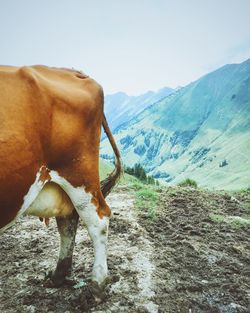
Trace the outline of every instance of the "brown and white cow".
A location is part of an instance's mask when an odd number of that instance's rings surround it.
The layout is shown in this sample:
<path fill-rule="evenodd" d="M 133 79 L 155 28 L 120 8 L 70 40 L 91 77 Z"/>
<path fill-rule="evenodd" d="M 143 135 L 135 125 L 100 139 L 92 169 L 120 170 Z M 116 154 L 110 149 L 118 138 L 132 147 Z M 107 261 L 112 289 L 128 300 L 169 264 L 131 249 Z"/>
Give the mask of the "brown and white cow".
<path fill-rule="evenodd" d="M 120 155 L 103 113 L 103 90 L 95 81 L 84 74 L 75 70 L 51 68 L 43 66 L 20 67 L 0 66 L 0 231 L 6 229 L 20 216 L 24 214 L 32 215 L 44 218 L 56 217 L 61 240 L 59 258 L 56 269 L 51 276 L 50 283 L 55 286 L 61 285 L 70 271 L 72 262 L 72 255 L 79 216 L 84 221 L 93 242 L 95 257 L 92 275 L 92 280 L 102 286 L 107 276 L 107 241 L 109 218 L 112 212 L 104 199 L 115 184 L 121 173 L 121 166 Z M 101 128 L 102 124 L 116 155 L 116 168 L 100 185 L 99 174 L 99 148 Z"/>

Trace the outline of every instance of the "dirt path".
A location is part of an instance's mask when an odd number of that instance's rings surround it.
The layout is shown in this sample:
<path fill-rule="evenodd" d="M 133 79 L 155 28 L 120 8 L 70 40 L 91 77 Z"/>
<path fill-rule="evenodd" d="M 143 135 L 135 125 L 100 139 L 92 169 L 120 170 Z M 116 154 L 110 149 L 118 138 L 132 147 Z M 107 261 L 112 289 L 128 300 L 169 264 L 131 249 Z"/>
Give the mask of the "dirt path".
<path fill-rule="evenodd" d="M 160 201 L 157 211 L 157 219 L 153 222 L 148 217 L 146 211 L 134 209 L 132 192 L 122 186 L 110 195 L 108 201 L 112 207 L 114 215 L 110 224 L 108 265 L 113 282 L 106 291 L 107 295 L 103 302 L 97 306 L 86 305 L 85 288 L 75 289 L 69 286 L 57 289 L 43 288 L 45 273 L 54 268 L 56 263 L 59 243 L 55 222 L 53 219 L 47 229 L 37 218 L 23 218 L 0 237 L 0 313 L 22 312 L 39 313 L 74 313 L 85 312 L 88 306 L 88 312 L 103 313 L 158 313 L 250 313 L 250 236 L 249 219 L 250 196 L 236 196 L 236 200 L 227 194 L 188 189 L 170 188 L 160 193 Z M 73 275 L 78 282 L 84 282 L 91 272 L 93 259 L 92 244 L 84 227 L 81 223 L 77 234 L 74 254 Z"/>
<path fill-rule="evenodd" d="M 133 205 L 133 198 L 125 192 L 120 191 L 120 193 L 112 194 L 109 199 L 114 209 L 114 218 L 111 223 L 110 246 L 110 254 L 114 256 L 114 259 L 119 257 L 122 261 L 118 268 L 117 268 L 120 273 L 121 280 L 113 285 L 111 289 L 113 294 L 117 296 L 118 301 L 122 299 L 120 310 L 127 312 L 135 310 L 143 312 L 158 312 L 158 306 L 151 300 L 155 295 L 152 277 L 155 267 L 152 261 L 154 254 L 152 243 L 149 239 L 146 231 L 138 222 L 136 211 Z M 124 291 L 126 291 L 126 296 L 124 297 Z"/>
<path fill-rule="evenodd" d="M 1 278 L 0 283 L 0 312 L 4 313 L 23 312 L 83 312 L 83 307 L 81 289 L 73 289 L 72 287 L 56 289 L 49 289 L 41 287 L 46 273 L 54 267 L 56 262 L 59 244 L 55 221 L 51 220 L 48 229 L 36 218 L 24 217 L 2 235 L 0 239 L 1 254 L 0 261 Z M 121 189 L 117 192 L 110 195 L 108 201 L 113 209 L 114 215 L 110 223 L 108 264 L 109 264 L 110 273 L 114 280 L 103 303 L 89 310 L 91 312 L 158 312 L 158 307 L 152 300 L 155 295 L 153 289 L 152 274 L 155 270 L 152 258 L 154 251 L 151 243 L 144 228 L 138 224 L 136 212 L 133 207 L 133 200 L 129 194 Z M 77 235 L 74 256 L 74 277 L 80 282 L 85 280 L 90 274 L 92 268 L 93 254 L 92 244 L 84 227 L 80 225 Z"/>

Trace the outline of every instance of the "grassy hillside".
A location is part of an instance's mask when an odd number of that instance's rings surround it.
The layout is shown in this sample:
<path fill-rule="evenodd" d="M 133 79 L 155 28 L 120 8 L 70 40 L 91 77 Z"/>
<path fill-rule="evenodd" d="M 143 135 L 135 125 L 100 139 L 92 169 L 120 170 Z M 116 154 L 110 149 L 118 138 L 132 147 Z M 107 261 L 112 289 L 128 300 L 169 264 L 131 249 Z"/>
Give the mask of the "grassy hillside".
<path fill-rule="evenodd" d="M 100 179 L 102 180 L 108 176 L 112 171 L 114 167 L 112 165 L 110 162 L 100 159 L 99 161 L 99 165 Z"/>
<path fill-rule="evenodd" d="M 124 163 L 130 167 L 140 162 L 149 174 L 171 184 L 175 184 L 188 177 L 197 180 L 199 185 L 213 189 L 239 189 L 250 185 L 250 83 L 250 59 L 240 64 L 227 65 L 203 77 L 146 109 L 132 120 L 120 126 L 115 133 L 116 140 L 121 151 Z M 101 145 L 101 157 L 112 160 L 112 152 L 107 142 L 103 141 Z"/>
<path fill-rule="evenodd" d="M 100 180 L 102 180 L 108 176 L 113 170 L 114 168 L 113 164 L 105 160 L 101 159 L 100 158 L 99 164 L 100 176 Z M 137 179 L 134 177 L 125 173 L 123 173 L 119 181 L 119 183 L 125 185 L 129 185 L 135 183 L 139 183 Z"/>

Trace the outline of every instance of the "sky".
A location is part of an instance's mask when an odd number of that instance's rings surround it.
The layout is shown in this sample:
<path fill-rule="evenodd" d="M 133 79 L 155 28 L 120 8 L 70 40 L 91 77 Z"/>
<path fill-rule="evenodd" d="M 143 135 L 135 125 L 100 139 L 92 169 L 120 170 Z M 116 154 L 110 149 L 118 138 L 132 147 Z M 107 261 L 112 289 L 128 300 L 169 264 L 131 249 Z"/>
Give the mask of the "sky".
<path fill-rule="evenodd" d="M 81 70 L 95 79 L 102 85 L 106 94 L 122 91 L 132 95 L 137 95 L 150 90 L 157 90 L 165 86 L 174 88 L 186 85 L 211 71 L 228 63 L 239 63 L 250 58 L 250 0 L 39 0 L 0 0 L 0 63 L 6 65 L 23 65 L 42 64 L 53 66 L 75 68 Z"/>

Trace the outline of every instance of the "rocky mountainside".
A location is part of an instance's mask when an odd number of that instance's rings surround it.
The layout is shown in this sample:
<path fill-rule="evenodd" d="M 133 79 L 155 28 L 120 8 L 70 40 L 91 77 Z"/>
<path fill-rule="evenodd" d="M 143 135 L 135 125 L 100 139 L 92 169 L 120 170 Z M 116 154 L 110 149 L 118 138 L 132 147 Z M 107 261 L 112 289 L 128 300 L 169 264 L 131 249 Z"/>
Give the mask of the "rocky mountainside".
<path fill-rule="evenodd" d="M 250 63 L 250 59 L 240 64 L 233 64 L 227 65 L 205 76 L 152 105 L 136 116 L 116 129 L 115 136 L 121 150 L 124 163 L 130 166 L 138 162 L 144 166 L 147 172 L 155 177 L 174 184 L 188 177 L 196 180 L 202 186 L 211 188 L 236 189 L 250 185 Z M 112 160 L 112 152 L 105 139 L 101 145 L 101 157 Z"/>
<path fill-rule="evenodd" d="M 164 98 L 174 92 L 176 90 L 166 87 L 164 87 L 156 92 L 150 91 L 138 96 L 130 96 L 125 93 L 121 92 L 105 96 L 105 114 L 109 122 L 109 125 L 112 131 L 116 129 L 116 127 L 130 120 L 149 106 L 154 103 Z"/>

